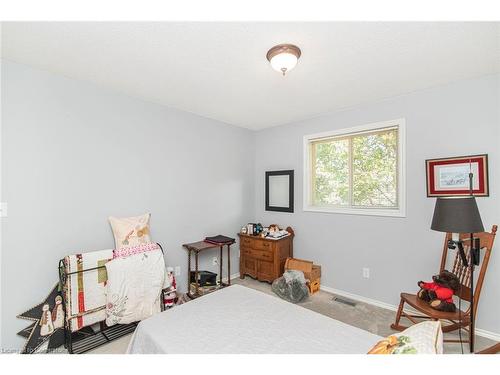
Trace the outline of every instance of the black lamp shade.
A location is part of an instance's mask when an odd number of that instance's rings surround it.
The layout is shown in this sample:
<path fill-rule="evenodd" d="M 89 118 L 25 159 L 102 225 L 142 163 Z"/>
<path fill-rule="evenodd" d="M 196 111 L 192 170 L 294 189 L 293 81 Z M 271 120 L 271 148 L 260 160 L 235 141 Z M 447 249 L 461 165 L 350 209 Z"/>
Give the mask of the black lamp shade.
<path fill-rule="evenodd" d="M 464 197 L 462 198 L 437 198 L 431 227 L 432 230 L 443 232 L 460 233 L 466 233 L 483 232 L 484 228 L 475 199 L 474 197 Z"/>

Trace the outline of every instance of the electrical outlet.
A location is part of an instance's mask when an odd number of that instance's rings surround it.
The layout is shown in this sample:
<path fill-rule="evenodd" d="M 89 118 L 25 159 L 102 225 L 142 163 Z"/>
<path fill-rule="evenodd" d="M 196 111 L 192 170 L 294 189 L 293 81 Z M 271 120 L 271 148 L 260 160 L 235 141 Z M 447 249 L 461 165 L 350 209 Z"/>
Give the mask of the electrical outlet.
<path fill-rule="evenodd" d="M 363 268 L 362 271 L 363 278 L 368 279 L 370 278 L 370 269 L 368 268 Z"/>
<path fill-rule="evenodd" d="M 212 265 L 219 265 L 219 261 L 218 257 L 213 257 L 212 260 Z"/>
<path fill-rule="evenodd" d="M 180 266 L 176 266 L 175 269 L 175 276 L 180 276 L 181 274 L 181 268 Z"/>
<path fill-rule="evenodd" d="M 0 217 L 7 217 L 8 215 L 8 204 L 5 202 L 1 202 L 0 205 Z"/>

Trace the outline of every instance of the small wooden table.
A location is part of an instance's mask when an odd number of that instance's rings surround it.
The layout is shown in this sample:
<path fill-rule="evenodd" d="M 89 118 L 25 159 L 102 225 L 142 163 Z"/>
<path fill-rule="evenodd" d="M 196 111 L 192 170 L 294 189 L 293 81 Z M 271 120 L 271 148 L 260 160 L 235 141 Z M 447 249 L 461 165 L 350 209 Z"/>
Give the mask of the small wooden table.
<path fill-rule="evenodd" d="M 198 267 L 198 259 L 199 253 L 205 250 L 216 248 L 220 248 L 219 264 L 220 268 L 219 279 L 219 286 L 213 289 L 215 290 L 231 285 L 230 274 L 230 246 L 235 242 L 220 244 L 216 244 L 203 241 L 193 243 L 183 244 L 183 246 L 188 252 L 188 270 L 187 274 L 188 282 L 188 290 L 187 294 L 191 299 L 196 298 L 202 296 L 199 292 L 198 275 L 199 270 Z M 223 264 L 223 247 L 227 245 L 227 273 L 228 275 L 227 284 L 222 282 Z M 191 292 L 191 254 L 194 253 L 195 257 L 195 292 L 193 295 Z"/>

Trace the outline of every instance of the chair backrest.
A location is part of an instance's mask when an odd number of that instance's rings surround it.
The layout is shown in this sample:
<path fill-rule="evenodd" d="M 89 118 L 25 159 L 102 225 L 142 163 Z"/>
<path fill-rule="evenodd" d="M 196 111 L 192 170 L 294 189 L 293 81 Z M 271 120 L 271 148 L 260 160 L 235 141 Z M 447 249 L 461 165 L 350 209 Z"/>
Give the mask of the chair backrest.
<path fill-rule="evenodd" d="M 474 304 L 473 309 L 475 315 L 477 308 L 479 299 L 489 261 L 495 238 L 497 229 L 497 225 L 493 225 L 491 232 L 486 232 L 474 233 L 474 238 L 479 238 L 482 256 L 482 260 L 474 290 Z M 459 279 L 462 289 L 455 294 L 462 299 L 471 302 L 471 271 L 470 267 L 464 267 L 458 252 L 455 249 L 456 253 L 452 268 L 448 270 L 455 274 Z M 442 257 L 441 261 L 440 272 L 446 269 L 446 264 L 448 256 L 448 242 L 451 238 L 451 233 L 447 233 L 444 244 Z M 464 243 L 464 250 L 469 264 L 471 264 L 470 255 L 470 234 L 460 234 L 460 238 Z M 470 312 L 470 305 L 467 311 Z"/>

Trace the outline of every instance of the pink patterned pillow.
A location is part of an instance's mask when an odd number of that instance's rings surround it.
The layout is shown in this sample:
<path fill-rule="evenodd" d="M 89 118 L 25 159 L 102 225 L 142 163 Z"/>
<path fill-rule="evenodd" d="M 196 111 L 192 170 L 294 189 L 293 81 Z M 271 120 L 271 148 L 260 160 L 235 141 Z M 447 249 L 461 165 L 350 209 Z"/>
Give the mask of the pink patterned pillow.
<path fill-rule="evenodd" d="M 160 246 L 156 243 L 145 243 L 147 244 L 143 244 L 135 246 L 116 249 L 113 250 L 113 259 L 118 258 L 122 258 L 141 253 L 154 250 L 160 249 Z"/>

